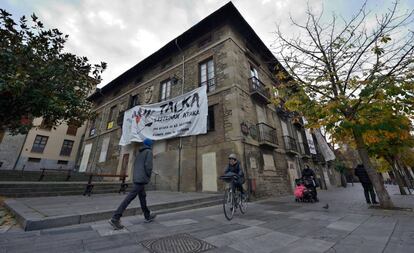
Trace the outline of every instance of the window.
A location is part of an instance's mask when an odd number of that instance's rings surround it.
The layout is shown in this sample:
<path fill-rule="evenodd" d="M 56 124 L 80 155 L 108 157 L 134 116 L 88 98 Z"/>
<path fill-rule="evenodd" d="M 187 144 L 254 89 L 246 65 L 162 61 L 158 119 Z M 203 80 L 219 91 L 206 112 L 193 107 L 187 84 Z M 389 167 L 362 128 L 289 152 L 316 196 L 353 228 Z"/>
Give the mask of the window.
<path fill-rule="evenodd" d="M 58 159 L 57 164 L 66 165 L 68 164 L 68 161 L 64 160 L 59 160 Z"/>
<path fill-rule="evenodd" d="M 210 59 L 206 61 L 201 63 L 200 63 L 199 67 L 200 87 L 204 85 L 207 85 L 207 92 L 214 91 L 215 89 L 215 77 L 214 64 L 213 59 Z"/>
<path fill-rule="evenodd" d="M 32 147 L 31 152 L 39 153 L 43 153 L 45 147 L 47 142 L 48 138 L 47 136 L 37 135 L 35 139 Z"/>
<path fill-rule="evenodd" d="M 158 101 L 164 101 L 170 98 L 171 96 L 171 80 L 169 79 L 165 81 L 163 81 L 160 85 L 160 100 Z"/>
<path fill-rule="evenodd" d="M 261 88 L 262 88 L 259 80 L 259 76 L 257 70 L 254 66 L 250 65 L 250 75 L 252 82 L 254 91 L 255 90 L 261 90 Z"/>
<path fill-rule="evenodd" d="M 215 129 L 214 111 L 214 106 L 210 106 L 208 109 L 207 127 L 207 131 L 214 131 Z"/>
<path fill-rule="evenodd" d="M 250 66 L 250 77 L 255 77 L 253 78 L 259 79 L 258 73 L 256 69 L 256 68 L 251 65 Z"/>
<path fill-rule="evenodd" d="M 68 127 L 66 134 L 69 135 L 76 136 L 78 127 L 77 125 L 69 124 Z"/>
<path fill-rule="evenodd" d="M 71 154 L 72 149 L 73 147 L 74 141 L 68 140 L 64 140 L 60 153 L 61 156 L 70 156 Z"/>
<path fill-rule="evenodd" d="M 42 158 L 37 158 L 29 157 L 28 160 L 28 162 L 39 163 L 40 163 L 41 159 Z"/>
<path fill-rule="evenodd" d="M 90 129 L 89 136 L 94 136 L 96 133 L 96 126 L 98 125 L 99 117 L 98 119 L 99 115 L 100 114 L 96 114 L 96 116 L 91 120 Z"/>
<path fill-rule="evenodd" d="M 107 130 L 112 129 L 114 125 L 114 120 L 116 112 L 115 113 L 116 108 L 116 104 L 114 107 L 113 105 L 110 109 L 109 116 L 108 114 Z"/>
<path fill-rule="evenodd" d="M 128 108 L 132 108 L 137 105 L 139 104 L 139 98 L 137 93 L 136 95 L 130 96 L 130 99 Z"/>

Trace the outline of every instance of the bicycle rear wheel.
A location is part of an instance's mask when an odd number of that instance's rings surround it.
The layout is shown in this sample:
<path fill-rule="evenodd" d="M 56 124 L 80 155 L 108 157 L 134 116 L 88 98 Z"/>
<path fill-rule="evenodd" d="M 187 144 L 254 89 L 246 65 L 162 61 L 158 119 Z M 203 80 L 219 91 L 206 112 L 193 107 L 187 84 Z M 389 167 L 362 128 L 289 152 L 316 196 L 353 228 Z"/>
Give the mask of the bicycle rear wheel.
<path fill-rule="evenodd" d="M 231 220 L 233 217 L 235 211 L 234 204 L 234 198 L 233 193 L 230 189 L 226 189 L 224 194 L 223 203 L 223 208 L 224 214 L 227 220 Z"/>

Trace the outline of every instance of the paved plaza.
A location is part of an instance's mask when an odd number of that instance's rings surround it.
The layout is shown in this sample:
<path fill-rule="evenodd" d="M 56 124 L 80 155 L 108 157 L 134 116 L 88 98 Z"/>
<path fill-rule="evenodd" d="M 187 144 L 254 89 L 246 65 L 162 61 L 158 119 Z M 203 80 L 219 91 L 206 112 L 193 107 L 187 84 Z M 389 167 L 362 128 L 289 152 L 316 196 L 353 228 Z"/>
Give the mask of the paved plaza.
<path fill-rule="evenodd" d="M 410 252 L 414 252 L 414 213 L 409 209 L 414 207 L 414 196 L 399 196 L 395 186 L 387 186 L 396 205 L 408 208 L 401 211 L 380 210 L 371 208 L 364 203 L 362 188 L 359 184 L 345 188 L 338 188 L 320 192 L 321 203 L 295 203 L 291 197 L 272 198 L 250 203 L 247 214 L 237 213 L 232 221 L 225 220 L 221 205 L 159 215 L 154 223 L 145 223 L 142 216 L 130 216 L 123 219 L 126 230 L 113 231 L 107 221 L 103 221 L 43 230 L 25 232 L 16 226 L 0 234 L 0 252 L 152 252 L 292 252 Z M 328 210 L 322 207 L 329 203 Z"/>

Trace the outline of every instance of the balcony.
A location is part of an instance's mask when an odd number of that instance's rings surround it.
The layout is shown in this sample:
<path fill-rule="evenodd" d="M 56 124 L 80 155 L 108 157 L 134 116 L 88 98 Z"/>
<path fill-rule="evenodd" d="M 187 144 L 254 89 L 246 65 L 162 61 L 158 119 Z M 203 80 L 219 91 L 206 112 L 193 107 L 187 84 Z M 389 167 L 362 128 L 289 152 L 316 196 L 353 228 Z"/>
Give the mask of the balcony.
<path fill-rule="evenodd" d="M 260 146 L 264 146 L 272 148 L 274 148 L 278 147 L 278 142 L 276 133 L 276 129 L 264 123 L 259 123 L 257 124 L 258 136 L 258 141 Z"/>
<path fill-rule="evenodd" d="M 251 95 L 253 99 L 255 99 L 260 102 L 265 104 L 269 104 L 270 102 L 270 94 L 268 90 L 267 90 L 265 86 L 260 80 L 255 77 L 248 78 L 250 90 L 250 95 Z"/>
<path fill-rule="evenodd" d="M 291 154 L 295 155 L 299 154 L 298 147 L 296 141 L 293 137 L 289 136 L 283 136 L 284 142 L 285 144 L 285 148 L 286 152 Z"/>

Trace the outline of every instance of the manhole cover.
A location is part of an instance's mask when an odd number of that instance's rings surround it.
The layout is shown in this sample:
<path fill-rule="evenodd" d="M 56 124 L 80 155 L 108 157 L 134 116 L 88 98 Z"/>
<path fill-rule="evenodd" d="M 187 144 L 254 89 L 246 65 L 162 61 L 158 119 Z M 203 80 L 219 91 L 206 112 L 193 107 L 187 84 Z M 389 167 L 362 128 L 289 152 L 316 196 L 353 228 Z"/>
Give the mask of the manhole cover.
<path fill-rule="evenodd" d="M 216 247 L 196 238 L 188 234 L 179 234 L 171 236 L 155 239 L 147 240 L 140 243 L 151 252 L 154 253 L 192 253 L 203 252 Z"/>

